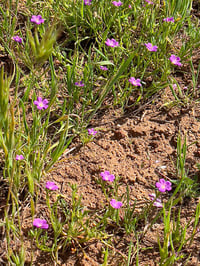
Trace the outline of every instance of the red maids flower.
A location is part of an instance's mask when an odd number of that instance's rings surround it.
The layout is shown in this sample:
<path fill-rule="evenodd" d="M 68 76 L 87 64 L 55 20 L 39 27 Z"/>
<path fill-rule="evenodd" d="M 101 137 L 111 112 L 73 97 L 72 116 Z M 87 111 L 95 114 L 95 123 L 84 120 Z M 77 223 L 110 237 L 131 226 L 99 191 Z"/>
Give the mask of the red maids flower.
<path fill-rule="evenodd" d="M 151 43 L 145 43 L 146 48 L 150 51 L 155 52 L 156 52 L 158 48 L 159 47 L 155 45 L 154 47 Z"/>
<path fill-rule="evenodd" d="M 85 85 L 82 81 L 78 82 L 75 82 L 75 86 L 82 87 L 86 86 Z"/>
<path fill-rule="evenodd" d="M 182 66 L 182 63 L 180 61 L 180 57 L 178 57 L 173 54 L 172 54 L 169 59 L 170 60 L 172 64 L 180 66 Z"/>
<path fill-rule="evenodd" d="M 49 100 L 45 99 L 43 101 L 41 97 L 38 97 L 37 100 L 36 100 L 33 102 L 36 106 L 38 110 L 47 109 L 48 107 L 48 101 Z"/>
<path fill-rule="evenodd" d="M 162 191 L 162 193 L 166 191 L 170 191 L 172 189 L 171 186 L 171 182 L 169 181 L 165 181 L 164 179 L 160 179 L 159 182 L 156 182 L 156 186 L 161 193 Z"/>
<path fill-rule="evenodd" d="M 111 3 L 115 6 L 121 6 L 123 3 L 120 1 L 116 2 L 118 1 L 114 1 Z"/>
<path fill-rule="evenodd" d="M 44 23 L 44 18 L 43 20 L 41 15 L 39 15 L 35 16 L 37 15 L 33 15 L 30 20 L 32 22 L 38 25 Z"/>
<path fill-rule="evenodd" d="M 121 208 L 123 204 L 121 203 L 123 202 L 117 201 L 114 199 L 113 198 L 110 202 L 110 204 L 113 208 L 117 209 Z"/>
<path fill-rule="evenodd" d="M 14 159 L 19 160 L 23 160 L 24 158 L 24 156 L 22 155 L 16 155 L 16 158 Z"/>
<path fill-rule="evenodd" d="M 15 41 L 19 43 L 22 43 L 22 38 L 17 35 L 15 36 L 14 36 L 11 38 Z"/>
<path fill-rule="evenodd" d="M 167 22 L 171 22 L 174 23 L 174 18 L 172 17 L 166 17 L 168 18 L 164 18 L 163 21 Z"/>
<path fill-rule="evenodd" d="M 84 0 L 84 4 L 87 5 L 91 5 L 92 0 Z"/>
<path fill-rule="evenodd" d="M 142 86 L 140 82 L 142 81 L 140 79 L 136 79 L 133 77 L 132 76 L 129 80 L 130 83 L 135 86 Z"/>
<path fill-rule="evenodd" d="M 151 1 L 147 0 L 146 0 L 144 1 L 151 5 L 155 4 Z"/>
<path fill-rule="evenodd" d="M 103 171 L 105 172 L 101 172 L 100 174 L 102 178 L 102 180 L 112 182 L 115 180 L 115 176 L 109 173 L 111 172 L 107 171 Z"/>
<path fill-rule="evenodd" d="M 158 208 L 162 208 L 163 206 L 161 201 L 158 197 L 157 199 L 156 196 L 153 192 L 152 194 L 149 194 L 150 200 L 155 202 L 153 204 L 153 205 Z"/>
<path fill-rule="evenodd" d="M 88 134 L 91 135 L 95 136 L 97 133 L 98 132 L 93 129 L 95 128 L 90 128 L 92 129 L 88 129 Z"/>
<path fill-rule="evenodd" d="M 157 199 L 153 204 L 154 206 L 158 208 L 162 208 L 163 206 L 160 199 Z"/>
<path fill-rule="evenodd" d="M 46 184 L 46 188 L 49 190 L 53 191 L 58 189 L 58 186 L 53 182 L 47 181 Z"/>
<path fill-rule="evenodd" d="M 100 66 L 100 69 L 104 71 L 107 71 L 109 69 L 105 66 Z"/>
<path fill-rule="evenodd" d="M 44 229 L 48 229 L 49 226 L 46 220 L 38 218 L 37 218 L 33 220 L 33 226 L 37 227 L 38 228 Z"/>
<path fill-rule="evenodd" d="M 114 47 L 118 47 L 119 45 L 119 44 L 116 40 L 112 38 L 113 39 L 107 39 L 105 43 L 107 46 Z"/>

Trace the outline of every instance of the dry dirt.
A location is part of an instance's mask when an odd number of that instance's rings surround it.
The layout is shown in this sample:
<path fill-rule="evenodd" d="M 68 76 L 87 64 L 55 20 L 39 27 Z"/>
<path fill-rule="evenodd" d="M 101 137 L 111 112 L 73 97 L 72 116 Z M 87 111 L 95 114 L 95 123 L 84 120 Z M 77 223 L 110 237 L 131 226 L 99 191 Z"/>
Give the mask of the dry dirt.
<path fill-rule="evenodd" d="M 122 115 L 121 111 L 113 108 L 103 112 L 91 122 L 90 126 L 96 129 L 98 133 L 91 142 L 84 145 L 77 139 L 69 148 L 72 152 L 66 152 L 43 179 L 40 185 L 41 191 L 36 212 L 37 217 L 48 219 L 48 212 L 45 201 L 45 181 L 54 181 L 59 187 L 59 191 L 67 201 L 71 201 L 71 189 L 68 183 L 77 184 L 78 194 L 82 196 L 82 202 L 85 208 L 92 210 L 100 209 L 104 206 L 108 206 L 100 186 L 97 182 L 100 178 L 100 172 L 107 170 L 116 176 L 120 177 L 121 186 L 119 191 L 121 195 L 125 192 L 127 184 L 130 189 L 130 204 L 137 200 L 136 212 L 140 212 L 149 198 L 148 194 L 154 192 L 155 183 L 163 176 L 171 180 L 177 179 L 176 172 L 176 160 L 177 156 L 176 147 L 178 134 L 181 133 L 182 139 L 186 136 L 188 145 L 186 167 L 190 178 L 196 177 L 199 182 L 198 170 L 196 165 L 199 161 L 200 153 L 200 134 L 199 130 L 200 124 L 200 111 L 198 103 L 191 103 L 167 109 L 164 104 L 173 98 L 170 90 L 167 88 L 154 98 L 152 102 L 135 111 L 129 109 Z M 95 240 L 85 243 L 81 248 L 75 244 L 66 250 L 65 254 L 59 256 L 59 265 L 72 265 L 93 266 L 103 264 L 103 256 L 102 252 L 104 245 L 99 241 Z M 162 242 L 163 232 L 163 222 L 159 219 L 155 224 L 140 241 L 139 260 L 139 265 L 158 265 L 159 259 L 159 251 L 157 241 L 158 235 Z M 34 265 L 55 265 L 48 254 L 38 250 L 35 246 L 31 247 L 30 239 L 27 232 L 33 227 L 30 212 L 29 199 L 24 203 L 21 211 L 23 234 L 26 245 L 27 260 L 26 265 L 30 265 L 30 250 L 34 249 Z M 136 239 L 131 235 L 126 237 L 123 233 L 116 236 L 109 250 L 108 265 L 125 265 L 122 257 L 127 258 L 130 241 L 136 246 Z M 182 251 L 190 257 L 186 265 L 200 265 L 199 255 L 200 241 L 200 235 L 196 234 L 193 245 Z M 181 222 L 183 226 L 193 215 L 199 198 L 182 201 Z M 0 265 L 6 265 L 5 233 L 1 232 L 1 240 L 0 244 L 1 256 Z M 21 243 L 15 242 L 10 244 L 16 249 Z M 130 265 L 135 265 L 135 254 L 133 254 Z M 173 190 L 163 198 L 164 202 L 172 194 Z M 185 265 L 185 259 L 178 265 Z M 188 234 L 193 230 L 189 227 Z M 154 208 L 155 215 L 158 209 Z M 53 229 L 49 228 L 50 234 Z M 52 202 L 56 199 L 52 197 Z"/>
<path fill-rule="evenodd" d="M 174 107 L 170 109 L 165 108 L 164 104 L 169 98 L 173 98 L 169 89 L 167 89 L 155 99 L 153 103 L 146 105 L 145 108 L 135 113 L 130 110 L 122 116 L 118 110 L 110 110 L 102 114 L 101 118 L 97 118 L 92 121 L 91 126 L 98 130 L 98 133 L 91 142 L 85 145 L 80 145 L 80 143 L 73 144 L 75 149 L 71 153 L 64 156 L 59 161 L 45 178 L 44 181 L 50 180 L 55 182 L 59 185 L 61 192 L 66 198 L 70 199 L 71 195 L 71 189 L 68 184 L 70 183 L 77 184 L 79 195 L 82 195 L 82 202 L 85 207 L 89 209 L 100 209 L 105 198 L 100 187 L 96 182 L 100 177 L 100 171 L 108 170 L 113 174 L 120 177 L 123 184 L 120 190 L 120 194 L 124 193 L 127 185 L 129 185 L 131 202 L 137 199 L 137 212 L 143 207 L 143 203 L 149 198 L 148 195 L 154 191 L 155 184 L 163 175 L 167 178 L 176 179 L 176 161 L 177 155 L 176 151 L 177 137 L 180 131 L 182 138 L 187 135 L 187 145 L 193 144 L 188 147 L 186 165 L 188 171 L 188 175 L 192 178 L 199 173 L 195 165 L 199 160 L 200 153 L 199 110 L 199 104 L 192 104 L 182 107 Z M 84 245 L 85 256 L 79 249 L 78 255 L 70 251 L 67 255 L 60 259 L 61 265 L 99 265 L 103 263 L 102 248 L 102 243 L 95 241 Z M 160 233 L 162 239 L 163 229 L 163 222 L 156 223 L 141 241 L 141 249 L 139 255 L 139 265 L 158 265 L 158 252 L 157 238 Z M 115 249 L 110 251 L 112 255 L 108 265 L 124 265 L 120 260 L 121 257 L 120 252 L 127 258 L 130 238 L 118 236 L 119 241 L 114 243 Z M 191 199 L 183 202 L 182 204 L 181 221 L 184 226 L 189 217 L 193 216 L 196 205 L 198 200 Z M 200 235 L 196 235 L 193 246 L 184 252 L 192 254 L 187 265 L 199 265 L 198 251 L 200 246 L 199 241 Z M 44 210 L 39 209 L 37 213 L 42 213 Z M 131 265 L 135 265 L 134 257 Z M 47 265 L 44 261 L 41 265 Z"/>

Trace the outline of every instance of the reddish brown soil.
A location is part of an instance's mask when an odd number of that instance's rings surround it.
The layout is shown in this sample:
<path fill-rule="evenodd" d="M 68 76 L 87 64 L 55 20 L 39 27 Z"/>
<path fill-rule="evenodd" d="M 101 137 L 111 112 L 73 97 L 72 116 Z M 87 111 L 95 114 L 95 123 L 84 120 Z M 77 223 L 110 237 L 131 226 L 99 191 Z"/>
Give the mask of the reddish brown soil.
<path fill-rule="evenodd" d="M 186 167 L 191 178 L 198 174 L 196 164 L 199 160 L 200 153 L 199 112 L 199 105 L 192 103 L 168 109 L 163 105 L 174 98 L 168 88 L 151 103 L 136 111 L 129 110 L 122 115 L 119 110 L 108 110 L 98 118 L 94 119 L 90 125 L 99 131 L 92 141 L 83 146 L 78 140 L 69 149 L 74 148 L 73 152 L 66 152 L 43 180 L 40 186 L 41 191 L 36 212 L 37 217 L 48 219 L 48 213 L 45 201 L 45 182 L 48 180 L 56 182 L 59 186 L 61 194 L 69 201 L 71 200 L 71 190 L 69 183 L 78 185 L 78 194 L 82 196 L 82 202 L 86 209 L 98 210 L 107 204 L 103 193 L 96 180 L 100 179 L 100 171 L 108 170 L 113 174 L 120 177 L 122 185 L 119 191 L 121 195 L 126 191 L 126 185 L 129 185 L 131 204 L 137 199 L 136 212 L 140 212 L 148 198 L 148 194 L 153 192 L 155 184 L 162 176 L 159 172 L 169 178 L 176 179 L 176 154 L 177 137 L 180 131 L 182 138 L 187 135 L 187 144 L 189 145 L 187 153 Z M 91 240 L 80 247 L 76 245 L 67 249 L 65 254 L 59 256 L 59 265 L 99 265 L 103 263 L 103 247 L 106 248 L 104 244 L 96 240 Z M 158 236 L 163 240 L 163 223 L 159 220 L 140 240 L 139 265 L 158 265 L 159 259 L 159 251 L 157 241 Z M 26 247 L 27 261 L 26 265 L 30 265 L 30 251 L 34 248 L 34 265 L 55 265 L 48 254 L 40 251 L 34 246 L 31 248 L 28 232 L 32 227 L 32 222 L 30 212 L 30 207 L 27 199 L 22 210 L 22 224 Z M 127 259 L 130 240 L 136 248 L 136 240 L 132 235 L 128 236 L 124 234 L 115 236 L 112 244 L 109 248 L 109 265 L 124 265 L 123 257 Z M 184 248 L 183 253 L 190 257 L 186 265 L 199 265 L 200 261 L 198 255 L 200 246 L 199 241 L 199 235 L 197 234 L 191 247 Z M 184 227 L 189 218 L 194 216 L 197 200 L 191 199 L 182 202 L 181 222 Z M 5 233 L 1 232 L 1 241 L 0 245 L 1 257 L 0 264 L 5 266 Z M 131 265 L 135 265 L 135 253 L 131 259 Z M 20 246 L 20 243 L 14 242 L 13 247 Z M 187 234 L 191 233 L 192 228 L 188 228 Z M 183 259 L 182 264 L 176 265 L 185 265 L 186 259 Z"/>
<path fill-rule="evenodd" d="M 168 178 L 176 179 L 176 153 L 177 137 L 180 131 L 182 137 L 187 136 L 187 144 L 193 144 L 188 148 L 186 164 L 188 170 L 188 174 L 192 179 L 197 172 L 196 164 L 199 160 L 200 150 L 199 115 L 199 106 L 190 104 L 189 107 L 177 107 L 167 110 L 163 105 L 169 98 L 173 98 L 168 89 L 154 100 L 154 101 L 139 112 L 135 113 L 130 110 L 125 115 L 120 115 L 120 112 L 113 109 L 104 113 L 100 119 L 95 119 L 90 125 L 99 131 L 93 141 L 83 146 L 76 144 L 72 144 L 76 147 L 73 152 L 62 157 L 46 177 L 44 181 L 48 180 L 55 181 L 62 189 L 61 193 L 69 200 L 71 196 L 71 190 L 68 183 L 77 184 L 79 195 L 82 195 L 82 202 L 87 209 L 98 209 L 102 207 L 102 202 L 105 202 L 105 198 L 100 187 L 96 181 L 100 176 L 101 171 L 108 170 L 113 174 L 120 177 L 123 184 L 120 189 L 121 194 L 125 192 L 126 185 L 129 184 L 131 203 L 137 198 L 137 212 L 143 208 L 143 204 L 148 198 L 148 194 L 153 192 L 155 184 L 162 176 L 157 172 L 159 171 Z M 163 223 L 159 220 L 140 242 L 139 265 L 157 265 L 159 256 L 157 241 L 158 234 L 162 240 L 163 232 Z M 85 257 L 80 249 L 78 255 L 71 252 L 63 258 L 60 258 L 61 265 L 99 265 L 103 263 L 102 248 L 103 244 L 96 241 L 92 241 L 84 245 Z M 127 258 L 128 254 L 128 246 L 132 236 L 128 237 L 116 237 L 119 242 L 113 243 L 114 249 L 109 248 L 109 265 L 124 265 L 122 259 L 121 253 Z M 191 201 L 182 203 L 182 224 L 184 225 L 189 218 L 193 216 L 197 201 L 189 199 Z M 198 262 L 199 236 L 196 236 L 193 246 L 184 251 L 191 256 L 187 265 L 194 265 Z M 42 214 L 43 209 L 38 209 L 38 213 Z M 132 265 L 135 265 L 134 255 L 132 261 Z M 43 262 L 42 265 L 48 265 Z M 131 240 L 135 243 L 135 239 Z"/>

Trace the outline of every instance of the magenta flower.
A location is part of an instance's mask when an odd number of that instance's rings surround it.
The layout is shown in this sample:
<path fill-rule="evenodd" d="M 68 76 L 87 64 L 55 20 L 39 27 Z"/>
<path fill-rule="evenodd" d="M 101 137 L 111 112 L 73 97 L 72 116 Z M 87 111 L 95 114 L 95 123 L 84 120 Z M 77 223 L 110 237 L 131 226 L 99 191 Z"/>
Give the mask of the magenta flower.
<path fill-rule="evenodd" d="M 154 201 L 156 197 L 156 194 L 154 193 L 150 194 L 149 193 L 149 197 L 151 201 Z"/>
<path fill-rule="evenodd" d="M 107 171 L 103 171 L 105 172 L 101 172 L 100 174 L 102 178 L 102 180 L 112 182 L 115 180 L 115 176 L 109 173 L 111 172 Z"/>
<path fill-rule="evenodd" d="M 133 7 L 130 5 L 127 7 L 130 9 Z"/>
<path fill-rule="evenodd" d="M 172 84 L 172 88 L 175 90 L 177 88 L 177 84 Z"/>
<path fill-rule="evenodd" d="M 164 207 L 163 206 L 160 199 L 157 198 L 156 200 L 156 196 L 153 192 L 152 194 L 149 194 L 150 200 L 154 201 L 153 205 L 156 207 L 160 208 Z"/>
<path fill-rule="evenodd" d="M 37 15 L 33 15 L 30 20 L 32 22 L 38 25 L 44 23 L 44 18 L 43 20 L 41 15 L 39 15 L 35 16 Z"/>
<path fill-rule="evenodd" d="M 46 220 L 38 218 L 37 218 L 33 220 L 33 226 L 38 227 L 36 228 L 48 229 L 49 226 Z"/>
<path fill-rule="evenodd" d="M 130 83 L 135 86 L 142 86 L 140 82 L 142 81 L 140 79 L 136 79 L 133 77 L 132 76 L 129 80 Z"/>
<path fill-rule="evenodd" d="M 58 186 L 53 182 L 47 181 L 46 183 L 46 187 L 48 190 L 52 190 L 53 191 L 58 189 Z"/>
<path fill-rule="evenodd" d="M 100 66 L 100 69 L 104 71 L 107 71 L 109 69 L 105 66 Z"/>
<path fill-rule="evenodd" d="M 153 204 L 154 206 L 158 208 L 162 208 L 163 206 L 163 204 L 162 204 L 160 199 L 157 199 Z"/>
<path fill-rule="evenodd" d="M 105 43 L 107 46 L 114 47 L 118 47 L 119 45 L 119 44 L 116 40 L 112 38 L 113 39 L 107 39 Z"/>
<path fill-rule="evenodd" d="M 169 59 L 170 60 L 172 64 L 180 66 L 182 66 L 182 63 L 180 61 L 180 57 L 178 57 L 173 54 L 172 54 Z"/>
<path fill-rule="evenodd" d="M 18 161 L 19 160 L 23 160 L 24 158 L 24 156 L 22 155 L 16 155 L 16 158 L 14 158 Z"/>
<path fill-rule="evenodd" d="M 90 128 L 92 129 L 88 129 L 88 134 L 91 135 L 95 136 L 97 133 L 98 132 L 93 129 L 95 128 Z"/>
<path fill-rule="evenodd" d="M 19 43 L 22 43 L 22 38 L 17 35 L 15 36 L 14 36 L 11 38 L 15 41 Z"/>
<path fill-rule="evenodd" d="M 121 203 L 123 202 L 117 201 L 114 199 L 113 198 L 110 202 L 110 204 L 113 208 L 117 209 L 121 208 L 123 204 Z"/>
<path fill-rule="evenodd" d="M 123 3 L 120 1 L 116 2 L 118 1 L 114 1 L 111 3 L 115 6 L 121 6 Z"/>
<path fill-rule="evenodd" d="M 47 109 L 48 107 L 48 101 L 49 100 L 45 99 L 43 101 L 41 97 L 38 97 L 37 100 L 36 100 L 33 102 L 37 107 L 38 110 Z"/>
<path fill-rule="evenodd" d="M 152 1 L 146 0 L 144 1 L 147 2 L 149 4 L 153 5 L 154 3 Z"/>
<path fill-rule="evenodd" d="M 168 18 L 164 18 L 163 21 L 167 22 L 171 22 L 174 23 L 174 18 L 172 17 L 166 17 Z"/>
<path fill-rule="evenodd" d="M 86 85 L 81 81 L 79 82 L 75 82 L 75 85 L 79 87 L 84 87 Z"/>
<path fill-rule="evenodd" d="M 158 47 L 159 46 L 154 46 L 150 43 L 145 43 L 146 48 L 150 51 L 155 52 L 157 51 Z"/>
<path fill-rule="evenodd" d="M 92 0 L 84 0 L 84 4 L 87 5 L 91 5 Z"/>
<path fill-rule="evenodd" d="M 160 192 L 170 191 L 172 189 L 171 186 L 171 182 L 169 181 L 165 181 L 164 179 L 160 179 L 159 182 L 156 182 L 156 186 Z"/>

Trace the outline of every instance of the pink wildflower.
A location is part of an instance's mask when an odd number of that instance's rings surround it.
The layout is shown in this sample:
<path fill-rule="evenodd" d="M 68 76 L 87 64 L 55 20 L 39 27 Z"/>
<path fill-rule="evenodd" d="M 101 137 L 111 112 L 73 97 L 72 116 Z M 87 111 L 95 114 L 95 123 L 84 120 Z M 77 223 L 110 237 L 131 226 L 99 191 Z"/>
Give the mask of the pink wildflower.
<path fill-rule="evenodd" d="M 122 207 L 123 203 L 119 201 L 117 201 L 114 199 L 113 198 L 110 202 L 110 204 L 113 208 L 118 209 Z"/>
<path fill-rule="evenodd" d="M 38 110 L 47 109 L 48 107 L 48 101 L 49 100 L 45 99 L 43 101 L 41 97 L 38 97 L 37 100 L 36 100 L 33 102 L 36 106 Z"/>
<path fill-rule="evenodd" d="M 135 86 L 142 86 L 140 82 L 142 81 L 140 79 L 136 79 L 133 77 L 132 76 L 129 80 L 130 83 Z"/>
<path fill-rule="evenodd" d="M 119 46 L 119 44 L 116 40 L 112 38 L 113 39 L 107 39 L 105 43 L 106 45 L 111 47 L 115 47 Z"/>
<path fill-rule="evenodd" d="M 88 129 L 88 134 L 91 135 L 95 136 L 97 133 L 98 132 L 93 129 L 95 128 L 90 128 L 92 129 Z"/>
<path fill-rule="evenodd" d="M 46 187 L 48 190 L 52 190 L 53 191 L 58 189 L 58 187 L 54 182 L 48 181 L 46 183 Z"/>
<path fill-rule="evenodd" d="M 38 16 L 34 15 L 33 15 L 30 20 L 32 22 L 39 25 L 39 24 L 44 23 L 44 18 L 43 20 L 41 15 L 36 15 Z"/>
<path fill-rule="evenodd" d="M 49 226 L 46 220 L 38 218 L 37 218 L 33 220 L 33 226 L 37 227 L 38 228 L 44 229 L 48 229 Z"/>
<path fill-rule="evenodd" d="M 16 158 L 14 159 L 19 160 L 23 160 L 24 158 L 24 156 L 22 155 L 16 155 Z"/>
<path fill-rule="evenodd" d="M 14 36 L 11 38 L 15 41 L 19 43 L 22 43 L 22 38 L 17 35 L 15 36 Z"/>
<path fill-rule="evenodd" d="M 169 59 L 170 60 L 172 64 L 179 66 L 182 66 L 182 63 L 180 61 L 180 57 L 178 57 L 173 54 L 172 54 Z"/>
<path fill-rule="evenodd" d="M 146 48 L 150 51 L 155 52 L 157 51 L 158 47 L 159 46 L 154 46 L 150 43 L 145 43 Z"/>
<path fill-rule="evenodd" d="M 123 3 L 120 1 L 116 2 L 118 1 L 114 1 L 111 3 L 115 6 L 121 6 Z"/>
<path fill-rule="evenodd" d="M 111 172 L 107 171 L 103 171 L 105 172 L 101 172 L 100 174 L 102 178 L 102 180 L 112 182 L 115 180 L 115 176 L 109 173 Z"/>
<path fill-rule="evenodd" d="M 156 182 L 156 186 L 161 193 L 162 191 L 162 193 L 166 191 L 170 191 L 172 189 L 171 186 L 171 182 L 169 181 L 165 181 L 165 179 L 160 179 L 159 182 Z"/>

